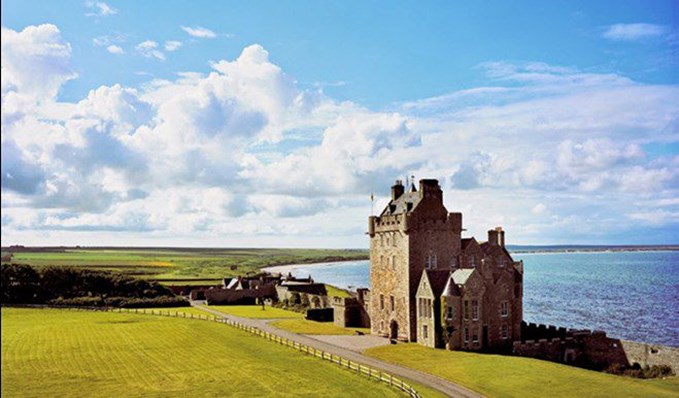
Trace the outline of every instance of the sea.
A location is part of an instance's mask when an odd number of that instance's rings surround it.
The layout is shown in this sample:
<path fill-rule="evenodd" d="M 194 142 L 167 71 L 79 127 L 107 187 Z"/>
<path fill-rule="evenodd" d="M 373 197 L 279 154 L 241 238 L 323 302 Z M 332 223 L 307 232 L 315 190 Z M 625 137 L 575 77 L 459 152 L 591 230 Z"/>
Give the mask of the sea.
<path fill-rule="evenodd" d="M 515 261 L 524 260 L 524 321 L 579 329 L 603 330 L 611 337 L 635 341 L 679 347 L 679 251 L 605 251 L 601 252 L 573 252 L 511 253 Z M 296 276 L 312 276 L 315 281 L 332 284 L 339 287 L 352 290 L 370 285 L 368 260 L 270 267 L 273 272 L 290 272 Z"/>

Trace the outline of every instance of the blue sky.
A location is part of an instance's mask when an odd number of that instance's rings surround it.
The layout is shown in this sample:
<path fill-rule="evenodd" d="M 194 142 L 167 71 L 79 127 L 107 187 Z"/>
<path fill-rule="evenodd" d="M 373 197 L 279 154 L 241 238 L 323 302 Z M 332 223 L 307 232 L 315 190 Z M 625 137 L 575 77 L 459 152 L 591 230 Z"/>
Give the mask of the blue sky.
<path fill-rule="evenodd" d="M 510 243 L 676 243 L 679 229 L 679 58 L 678 7 L 675 1 L 657 1 L 420 3 L 394 5 L 386 2 L 269 2 L 7 1 L 2 3 L 3 78 L 2 165 L 3 244 L 138 244 L 218 246 L 307 246 L 366 247 L 363 231 L 370 207 L 365 198 L 374 190 L 383 206 L 391 180 L 410 174 L 440 179 L 449 210 L 464 211 L 466 228 L 477 236 L 499 223 L 506 227 Z"/>

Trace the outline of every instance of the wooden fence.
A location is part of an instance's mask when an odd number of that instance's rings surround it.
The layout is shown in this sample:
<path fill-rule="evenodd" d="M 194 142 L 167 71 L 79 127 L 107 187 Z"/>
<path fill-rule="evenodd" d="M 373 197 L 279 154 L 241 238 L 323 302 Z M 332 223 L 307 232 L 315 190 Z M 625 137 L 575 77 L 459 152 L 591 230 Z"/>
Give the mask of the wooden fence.
<path fill-rule="evenodd" d="M 22 307 L 56 308 L 63 309 L 97 311 L 142 314 L 163 316 L 210 321 L 225 324 L 264 338 L 275 343 L 289 347 L 301 352 L 336 364 L 348 370 L 396 388 L 406 393 L 412 398 L 421 398 L 420 394 L 410 385 L 402 380 L 390 374 L 328 352 L 311 347 L 269 332 L 264 331 L 256 327 L 245 325 L 227 318 L 214 316 L 159 309 L 116 308 L 100 307 L 66 307 L 39 305 L 26 305 Z"/>

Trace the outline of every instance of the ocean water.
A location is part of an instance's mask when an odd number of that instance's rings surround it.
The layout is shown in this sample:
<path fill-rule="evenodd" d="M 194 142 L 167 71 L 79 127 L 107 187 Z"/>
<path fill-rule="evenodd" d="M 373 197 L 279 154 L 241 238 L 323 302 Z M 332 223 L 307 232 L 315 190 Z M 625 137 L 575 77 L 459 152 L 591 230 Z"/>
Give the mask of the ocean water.
<path fill-rule="evenodd" d="M 679 251 L 634 252 L 530 253 L 515 253 L 512 258 L 524 261 L 524 317 L 525 321 L 575 328 L 583 328 L 606 331 L 610 337 L 679 347 Z M 273 268 L 299 276 L 312 275 L 316 281 L 328 283 L 345 288 L 369 287 L 369 261 L 350 261 L 349 262 L 286 266 Z"/>

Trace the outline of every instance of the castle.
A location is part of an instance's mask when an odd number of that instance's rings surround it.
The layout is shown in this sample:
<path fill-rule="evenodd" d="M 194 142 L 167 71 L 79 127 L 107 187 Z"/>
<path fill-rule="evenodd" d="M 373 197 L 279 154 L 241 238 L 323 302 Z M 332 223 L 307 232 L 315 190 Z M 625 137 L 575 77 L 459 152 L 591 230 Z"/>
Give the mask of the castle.
<path fill-rule="evenodd" d="M 380 215 L 369 217 L 370 255 L 370 299 L 366 301 L 372 334 L 423 344 L 432 347 L 468 350 L 511 350 L 513 341 L 520 339 L 522 318 L 523 274 L 523 262 L 515 262 L 505 248 L 505 234 L 501 227 L 489 230 L 487 242 L 478 242 L 473 238 L 462 238 L 462 213 L 448 213 L 443 203 L 442 191 L 436 179 L 421 179 L 417 190 L 414 183 L 407 189 L 399 179 L 391 189 L 391 199 Z"/>

